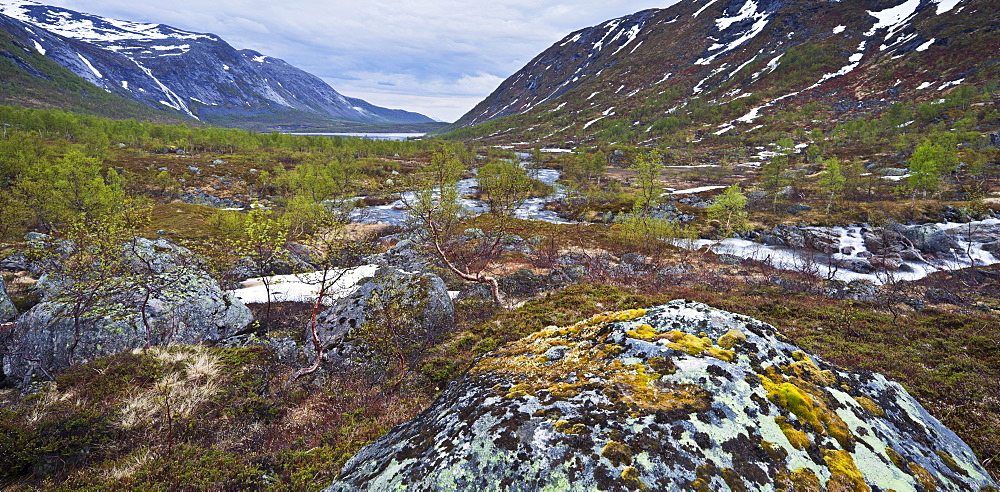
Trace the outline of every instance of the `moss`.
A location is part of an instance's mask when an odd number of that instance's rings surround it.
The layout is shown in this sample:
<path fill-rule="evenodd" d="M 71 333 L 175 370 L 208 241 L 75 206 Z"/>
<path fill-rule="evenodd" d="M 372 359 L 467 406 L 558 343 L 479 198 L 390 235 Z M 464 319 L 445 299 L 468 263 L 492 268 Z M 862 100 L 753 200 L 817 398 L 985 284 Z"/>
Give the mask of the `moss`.
<path fill-rule="evenodd" d="M 866 410 L 873 415 L 879 417 L 885 417 L 886 414 L 883 408 L 869 398 L 862 396 L 857 396 L 853 398 Z"/>
<path fill-rule="evenodd" d="M 628 445 L 615 441 L 609 441 L 603 448 L 600 455 L 611 461 L 614 466 L 627 465 L 631 464 L 632 460 L 632 451 Z"/>
<path fill-rule="evenodd" d="M 556 421 L 553 426 L 556 431 L 565 434 L 577 434 L 577 435 L 590 433 L 589 427 L 581 423 L 575 423 L 575 424 L 565 420 Z"/>
<path fill-rule="evenodd" d="M 748 490 L 739 473 L 735 470 L 731 468 L 723 468 L 722 473 L 723 479 L 729 487 L 732 492 L 747 492 Z"/>
<path fill-rule="evenodd" d="M 672 360 L 662 357 L 651 357 L 646 362 L 652 370 L 661 375 L 670 375 L 675 373 L 677 369 Z"/>
<path fill-rule="evenodd" d="M 788 453 L 785 448 L 774 443 L 766 441 L 761 441 L 761 446 L 774 462 L 781 463 L 786 461 L 788 457 Z"/>
<path fill-rule="evenodd" d="M 915 463 L 910 463 L 908 467 L 911 473 L 919 484 L 923 487 L 925 492 L 937 492 L 938 488 L 938 482 L 935 477 L 926 470 L 926 469 Z"/>
<path fill-rule="evenodd" d="M 813 471 L 807 468 L 800 468 L 793 471 L 781 470 L 775 477 L 775 487 L 778 492 L 819 492 L 823 491 L 820 480 Z"/>
<path fill-rule="evenodd" d="M 846 449 L 854 444 L 854 437 L 846 423 L 834 412 L 827 405 L 824 401 L 824 396 L 817 387 L 808 391 L 790 382 L 777 383 L 770 378 L 779 376 L 772 367 L 767 372 L 770 376 L 760 375 L 760 379 L 768 392 L 768 396 L 773 402 L 786 409 L 797 417 L 801 422 L 811 425 L 816 434 L 829 435 L 835 439 Z M 799 380 L 803 385 L 808 387 L 807 382 Z"/>
<path fill-rule="evenodd" d="M 738 344 L 746 341 L 747 339 L 746 335 L 737 330 L 729 330 L 727 333 L 718 339 L 717 345 L 725 349 L 732 349 Z"/>
<path fill-rule="evenodd" d="M 634 330 L 629 331 L 625 334 L 631 338 L 642 339 L 651 339 L 659 333 L 648 324 L 641 324 Z"/>
<path fill-rule="evenodd" d="M 963 475 L 967 475 L 967 472 L 962 468 L 961 468 L 951 455 L 947 452 L 943 450 L 937 450 L 936 453 L 942 460 L 947 467 L 952 471 L 959 474 Z"/>
<path fill-rule="evenodd" d="M 871 488 L 866 484 L 864 478 L 849 452 L 844 450 L 836 450 L 822 449 L 822 456 L 831 474 L 831 477 L 826 484 L 828 492 L 870 492 Z"/>
<path fill-rule="evenodd" d="M 631 490 L 648 490 L 648 488 L 640 479 L 640 474 L 638 469 L 631 466 L 629 466 L 622 470 L 621 477 L 624 480 L 627 487 Z"/>
<path fill-rule="evenodd" d="M 897 452 L 891 447 L 887 447 L 885 451 L 887 455 L 895 466 L 901 470 L 906 471 L 906 464 L 904 458 Z"/>
<path fill-rule="evenodd" d="M 807 434 L 801 431 L 796 429 L 789 423 L 785 417 L 776 417 L 775 421 L 790 443 L 794 448 L 800 450 L 808 448 L 812 444 Z"/>

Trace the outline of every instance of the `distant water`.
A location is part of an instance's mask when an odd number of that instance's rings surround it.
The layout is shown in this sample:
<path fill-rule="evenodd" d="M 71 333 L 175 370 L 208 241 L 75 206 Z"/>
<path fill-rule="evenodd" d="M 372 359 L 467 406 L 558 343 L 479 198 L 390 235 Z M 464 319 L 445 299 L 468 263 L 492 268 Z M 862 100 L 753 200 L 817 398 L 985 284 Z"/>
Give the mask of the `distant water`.
<path fill-rule="evenodd" d="M 353 137 L 380 140 L 398 140 L 396 141 L 406 140 L 409 138 L 417 138 L 425 136 L 425 133 L 287 133 L 291 135 L 310 136 L 328 136 Z"/>

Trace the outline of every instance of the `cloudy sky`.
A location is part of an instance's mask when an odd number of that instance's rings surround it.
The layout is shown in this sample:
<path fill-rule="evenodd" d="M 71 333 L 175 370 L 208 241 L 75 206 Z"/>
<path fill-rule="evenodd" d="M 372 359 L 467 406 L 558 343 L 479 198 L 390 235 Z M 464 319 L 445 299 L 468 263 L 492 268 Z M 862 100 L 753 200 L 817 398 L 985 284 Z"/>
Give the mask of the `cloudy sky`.
<path fill-rule="evenodd" d="M 524 0 L 362 0 L 36 0 L 43 3 L 119 19 L 167 24 L 185 30 L 218 34 L 235 47 L 252 49 L 284 60 L 322 78 L 341 93 L 382 106 L 416 111 L 440 120 L 455 121 L 540 52 L 573 31 L 648 8 L 663 8 L 677 0 L 588 0 L 566 1 Z"/>

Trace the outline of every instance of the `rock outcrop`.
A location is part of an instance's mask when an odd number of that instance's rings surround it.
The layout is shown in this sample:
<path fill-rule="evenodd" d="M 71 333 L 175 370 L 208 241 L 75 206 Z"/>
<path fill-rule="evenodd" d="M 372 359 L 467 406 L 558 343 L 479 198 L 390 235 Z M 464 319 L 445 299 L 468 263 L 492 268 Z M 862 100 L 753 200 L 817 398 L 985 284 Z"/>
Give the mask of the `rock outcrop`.
<path fill-rule="evenodd" d="M 4 280 L 0 276 L 0 323 L 8 322 L 12 320 L 16 317 L 17 313 L 16 307 L 15 307 L 8 294 Z"/>
<path fill-rule="evenodd" d="M 650 309 L 603 314 L 567 327 L 549 327 L 483 357 L 418 417 L 397 427 L 353 457 L 328 491 L 365 490 L 834 490 L 993 490 L 994 484 L 967 445 L 923 409 L 901 386 L 877 374 L 848 372 L 800 350 L 768 324 L 685 300 Z"/>
<path fill-rule="evenodd" d="M 43 291 L 42 301 L 17 319 L 10 348 L 3 358 L 3 374 L 19 386 L 27 386 L 35 376 L 49 377 L 70 364 L 150 345 L 213 343 L 236 334 L 253 322 L 252 313 L 234 296 L 221 290 L 219 284 L 200 268 L 189 251 L 163 240 L 153 241 L 138 239 L 134 246 L 125 246 L 123 252 L 133 273 L 141 282 L 115 284 L 115 288 L 101 292 L 95 300 L 77 301 L 82 298 L 69 282 L 53 274 L 42 278 L 37 287 Z"/>
<path fill-rule="evenodd" d="M 370 321 L 379 321 L 378 315 L 390 318 L 381 323 L 391 322 L 398 325 L 396 329 L 404 329 L 422 339 L 426 337 L 434 338 L 454 323 L 454 306 L 443 280 L 435 274 L 406 273 L 392 268 L 379 269 L 370 281 L 364 283 L 351 295 L 337 301 L 327 310 L 320 314 L 317 320 L 320 330 L 320 337 L 332 347 L 345 342 L 356 344 L 364 340 L 355 340 L 352 331 Z"/>

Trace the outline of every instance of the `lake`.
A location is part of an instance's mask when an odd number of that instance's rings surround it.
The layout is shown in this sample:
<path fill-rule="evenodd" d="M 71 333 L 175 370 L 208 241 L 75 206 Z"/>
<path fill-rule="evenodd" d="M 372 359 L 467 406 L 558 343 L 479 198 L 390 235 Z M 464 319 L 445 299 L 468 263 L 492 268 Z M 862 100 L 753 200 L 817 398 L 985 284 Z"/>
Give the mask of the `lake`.
<path fill-rule="evenodd" d="M 425 133 L 287 133 L 291 135 L 310 136 L 326 136 L 331 137 L 335 136 L 344 137 L 353 137 L 380 140 L 406 140 L 409 138 L 417 138 L 425 136 Z"/>

